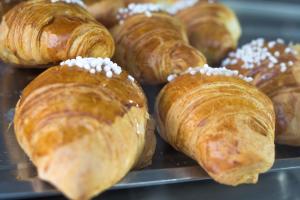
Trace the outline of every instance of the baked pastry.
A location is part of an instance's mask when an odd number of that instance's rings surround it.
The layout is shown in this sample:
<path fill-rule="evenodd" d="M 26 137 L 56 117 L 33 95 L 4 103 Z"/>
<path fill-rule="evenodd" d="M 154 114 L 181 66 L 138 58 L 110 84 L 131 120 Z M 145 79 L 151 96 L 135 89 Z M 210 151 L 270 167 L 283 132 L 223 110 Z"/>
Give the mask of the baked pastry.
<path fill-rule="evenodd" d="M 205 57 L 196 49 L 189 45 L 186 33 L 183 24 L 177 19 L 168 14 L 157 4 L 132 4 L 125 8 L 120 10 L 118 17 L 121 23 L 112 29 L 112 33 L 116 43 L 116 52 L 114 56 L 115 61 L 126 68 L 136 79 L 143 83 L 150 84 L 158 84 L 166 82 L 169 74 L 181 72 L 191 66 L 202 65 L 206 63 Z"/>
<path fill-rule="evenodd" d="M 300 122 L 299 124 L 300 116 L 300 63 L 298 54 L 293 48 L 293 46 L 286 45 L 282 39 L 279 39 L 275 41 L 267 41 L 261 38 L 253 41 L 243 46 L 235 52 L 230 53 L 227 59 L 224 60 L 223 65 L 229 68 L 238 70 L 244 75 L 253 77 L 253 81 L 252 84 L 256 86 L 269 96 L 272 100 L 274 104 L 277 116 L 276 125 L 276 143 L 298 146 L 300 146 Z"/>
<path fill-rule="evenodd" d="M 118 20 L 117 21 L 116 16 L 118 9 L 124 7 L 124 3 L 123 0 L 84 0 L 85 6 L 86 4 L 86 9 L 100 22 L 104 25 L 109 28 L 117 24 Z"/>
<path fill-rule="evenodd" d="M 112 57 L 114 50 L 114 42 L 112 37 L 106 28 L 100 24 L 83 8 L 79 5 L 74 3 L 67 3 L 63 1 L 33 0 L 20 3 L 8 12 L 5 15 L 0 26 L 0 57 L 3 61 L 24 66 L 33 66 L 37 67 L 43 64 L 54 63 L 78 56 L 105 57 Z"/>
<path fill-rule="evenodd" d="M 51 67 L 36 78 L 25 88 L 17 105 L 14 121 L 15 132 L 18 142 L 37 168 L 40 178 L 51 183 L 65 194 L 69 199 L 88 199 L 111 187 L 127 174 L 134 166 L 146 165 L 150 163 L 155 147 L 154 133 L 146 132 L 149 119 L 146 99 L 141 89 L 133 78 L 124 71 L 116 64 L 112 63 L 109 59 L 79 58 L 74 59 L 63 62 L 60 66 Z"/>
<path fill-rule="evenodd" d="M 159 132 L 163 139 L 179 151 L 184 153 L 198 162 L 207 173 L 217 182 L 233 186 L 244 183 L 256 183 L 258 179 L 258 175 L 270 169 L 274 161 L 274 140 L 275 118 L 274 110 L 271 100 L 260 91 L 244 80 L 250 81 L 249 78 L 238 75 L 238 71 L 233 71 L 222 68 L 212 68 L 206 66 L 197 68 L 190 69 L 182 75 L 174 79 L 162 89 L 157 99 L 155 109 Z"/>
<path fill-rule="evenodd" d="M 228 7 L 222 4 L 211 1 L 195 1 L 194 5 L 192 4 L 187 4 L 187 8 L 184 9 L 184 5 L 181 5 L 179 9 L 175 9 L 176 15 L 178 17 L 183 21 L 187 28 L 188 35 L 190 43 L 199 50 L 205 55 L 207 59 L 209 64 L 214 65 L 220 63 L 225 56 L 231 51 L 236 49 L 241 34 L 241 30 L 239 22 L 234 12 Z"/>
<path fill-rule="evenodd" d="M 300 55 L 300 44 L 295 44 L 297 45 L 293 45 L 292 47 L 296 52 L 296 54 Z M 299 57 L 299 56 L 298 55 L 298 57 Z"/>

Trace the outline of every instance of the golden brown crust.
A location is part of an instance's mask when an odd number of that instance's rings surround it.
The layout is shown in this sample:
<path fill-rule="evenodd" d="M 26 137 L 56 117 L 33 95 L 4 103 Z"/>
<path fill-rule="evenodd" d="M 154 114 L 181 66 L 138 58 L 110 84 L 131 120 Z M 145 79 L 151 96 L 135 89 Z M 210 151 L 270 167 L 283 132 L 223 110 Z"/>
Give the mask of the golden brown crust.
<path fill-rule="evenodd" d="M 194 6 L 188 8 L 178 12 L 177 16 L 182 20 L 187 27 L 188 36 L 191 44 L 199 50 L 207 57 L 208 63 L 212 65 L 217 64 L 227 55 L 227 53 L 236 48 L 238 43 L 239 38 L 241 34 L 241 30 L 238 19 L 232 10 L 224 5 L 217 3 L 209 3 L 204 1 L 200 1 L 199 3 Z"/>
<path fill-rule="evenodd" d="M 187 74 L 179 77 L 165 86 L 158 96 L 155 109 L 159 128 L 159 132 L 162 137 L 176 149 L 183 152 L 190 157 L 196 160 L 208 173 L 212 178 L 221 183 L 231 185 L 236 185 L 244 183 L 256 183 L 259 174 L 266 171 L 271 167 L 274 161 L 274 136 L 275 120 L 272 102 L 262 93 L 248 83 L 233 77 L 194 75 Z"/>
<path fill-rule="evenodd" d="M 110 34 L 106 28 L 94 20 L 94 19 L 86 10 L 75 4 L 69 4 L 62 2 L 52 3 L 46 0 L 34 0 L 21 3 L 16 6 L 5 15 L 0 26 L 0 58 L 6 62 L 17 64 L 31 66 L 42 64 L 54 63 L 78 56 L 91 57 L 111 57 L 114 52 L 114 42 Z"/>
<path fill-rule="evenodd" d="M 149 118 L 146 99 L 140 87 L 134 82 L 127 79 L 128 74 L 124 72 L 119 76 L 108 78 L 103 74 L 99 73 L 93 75 L 86 71 L 76 67 L 52 67 L 40 75 L 26 87 L 18 103 L 14 120 L 15 131 L 19 144 L 37 167 L 39 177 L 51 183 L 59 189 L 68 197 L 72 199 L 87 199 L 109 188 L 126 175 L 129 170 L 139 163 L 150 164 L 155 147 L 155 139 L 153 133 L 146 133 L 147 124 Z"/>
<path fill-rule="evenodd" d="M 84 0 L 85 3 L 87 7 L 87 10 L 100 22 L 104 25 L 109 28 L 117 24 L 118 22 L 116 18 L 117 12 L 119 8 L 124 7 L 124 3 L 123 0 Z"/>
<path fill-rule="evenodd" d="M 240 67 L 244 64 L 241 59 L 237 59 L 237 63 L 235 64 L 228 65 L 228 68 L 238 70 L 244 75 L 253 77 L 253 81 L 252 84 L 256 86 L 271 98 L 275 107 L 276 115 L 276 143 L 285 144 L 295 146 L 300 146 L 300 135 L 299 131 L 300 127 L 299 123 L 300 115 L 300 77 L 300 59 L 292 53 L 285 53 L 285 51 L 288 46 L 284 44 L 277 43 L 273 48 L 268 50 L 273 54 L 277 51 L 280 56 L 275 58 L 279 61 L 271 68 L 267 66 L 271 63 L 268 59 L 263 60 L 260 65 L 255 65 L 252 69 L 247 69 Z M 287 69 L 285 72 L 281 72 L 280 63 L 286 63 Z M 264 45 L 266 49 L 268 44 L 266 41 Z M 289 66 L 289 62 L 293 62 L 292 66 Z"/>
<path fill-rule="evenodd" d="M 139 14 L 131 16 L 125 19 L 123 24 L 116 27 L 112 30 L 113 35 L 115 39 L 117 48 L 114 58 L 119 64 L 123 66 L 136 78 L 143 83 L 152 84 L 157 84 L 166 82 L 167 76 L 173 73 L 178 73 L 184 71 L 187 67 L 201 66 L 206 63 L 205 57 L 197 50 L 189 45 L 187 39 L 184 27 L 179 20 L 165 13 L 152 13 L 152 17 L 148 17 L 143 14 Z"/>

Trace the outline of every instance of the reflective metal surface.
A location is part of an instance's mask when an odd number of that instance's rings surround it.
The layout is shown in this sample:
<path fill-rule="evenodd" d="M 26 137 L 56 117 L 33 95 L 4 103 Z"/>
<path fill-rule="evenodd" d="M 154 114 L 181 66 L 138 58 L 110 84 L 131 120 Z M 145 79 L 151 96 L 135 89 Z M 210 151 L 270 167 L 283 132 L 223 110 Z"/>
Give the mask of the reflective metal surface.
<path fill-rule="evenodd" d="M 19 70 L 0 63 L 0 199 L 42 197 L 60 194 L 53 187 L 39 180 L 36 176 L 36 170 L 18 145 L 15 138 L 12 125 L 12 120 L 14 111 L 14 107 L 24 87 L 28 83 L 42 71 L 40 70 Z M 249 1 L 235 1 L 225 0 L 223 1 L 236 10 L 243 26 L 243 36 L 241 40 L 241 44 L 247 42 L 256 37 L 263 37 L 271 39 L 282 37 L 287 40 L 293 40 L 300 43 L 300 4 L 289 4 L 281 3 L 265 4 Z M 158 137 L 158 144 L 155 156 L 152 165 L 146 169 L 138 171 L 132 171 L 118 184 L 111 189 L 115 189 L 139 187 L 171 183 L 186 182 L 196 180 L 208 181 L 209 178 L 203 170 L 193 161 L 182 154 L 174 150 Z M 276 160 L 275 164 L 270 172 L 283 170 L 300 168 L 300 148 L 282 146 L 278 145 L 276 151 Z M 150 87 L 146 86 L 144 88 L 149 100 L 151 112 L 155 98 L 161 87 Z"/>

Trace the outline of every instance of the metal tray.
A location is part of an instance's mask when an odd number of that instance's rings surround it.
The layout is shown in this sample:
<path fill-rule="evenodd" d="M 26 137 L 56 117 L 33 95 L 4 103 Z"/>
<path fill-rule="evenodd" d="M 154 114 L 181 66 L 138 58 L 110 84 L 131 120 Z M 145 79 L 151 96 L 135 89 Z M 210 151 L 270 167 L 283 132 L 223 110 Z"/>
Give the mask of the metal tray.
<path fill-rule="evenodd" d="M 22 70 L 0 63 L 0 199 L 23 198 L 50 196 L 59 194 L 59 192 L 51 186 L 37 178 L 36 171 L 34 167 L 17 143 L 13 130 L 12 121 L 14 111 L 14 107 L 20 95 L 23 88 L 35 77 L 43 70 Z M 300 5 L 276 2 L 268 3 L 264 3 L 252 1 L 229 1 L 223 1 L 236 10 L 242 24 L 244 33 L 240 43 L 242 44 L 256 37 L 263 37 L 273 39 L 278 37 L 299 42 L 300 28 Z M 111 189 L 116 189 L 156 185 L 209 179 L 208 175 L 192 160 L 180 153 L 174 150 L 157 136 L 158 144 L 152 165 L 145 169 L 131 172 L 119 183 Z M 289 169 L 300 168 L 300 148 L 277 145 L 276 150 L 276 160 L 274 166 L 269 172 Z M 155 87 L 145 86 L 144 89 L 149 100 L 151 113 L 152 111 L 155 98 L 161 87 Z"/>

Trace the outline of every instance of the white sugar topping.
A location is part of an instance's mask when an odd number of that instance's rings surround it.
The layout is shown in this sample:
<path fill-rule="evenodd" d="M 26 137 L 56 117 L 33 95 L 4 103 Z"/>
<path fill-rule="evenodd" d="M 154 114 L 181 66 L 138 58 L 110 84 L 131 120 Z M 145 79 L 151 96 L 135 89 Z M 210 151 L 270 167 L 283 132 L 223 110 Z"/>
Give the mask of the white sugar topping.
<path fill-rule="evenodd" d="M 120 75 L 122 72 L 122 68 L 108 58 L 83 58 L 79 56 L 74 59 L 71 59 L 61 62 L 60 65 L 63 66 L 65 65 L 69 67 L 75 67 L 75 66 L 90 72 L 92 74 L 94 74 L 102 72 L 107 76 L 105 77 L 111 78 L 114 76 Z M 135 80 L 132 76 L 128 75 L 128 80 L 133 81 Z"/>
<path fill-rule="evenodd" d="M 149 3 L 139 4 L 132 3 L 128 5 L 128 7 L 119 9 L 117 14 L 117 18 L 122 24 L 122 22 L 126 17 L 131 16 L 137 14 L 143 14 L 147 16 L 147 17 L 151 17 L 152 16 L 152 12 L 157 12 L 164 11 L 164 7 L 160 4 Z"/>
<path fill-rule="evenodd" d="M 189 74 L 194 75 L 199 73 L 208 76 L 221 76 L 236 77 L 241 79 L 247 82 L 251 82 L 253 80 L 251 77 L 247 77 L 240 74 L 239 73 L 237 70 L 231 70 L 224 67 L 218 68 L 213 68 L 205 64 L 204 66 L 194 67 L 190 67 L 184 72 L 178 75 Z M 171 74 L 167 78 L 169 82 L 175 79 L 175 78 L 179 76 L 176 74 Z"/>
<path fill-rule="evenodd" d="M 128 79 L 133 82 L 135 81 L 133 80 L 135 80 L 133 76 L 129 75 L 128 74 Z"/>
<path fill-rule="evenodd" d="M 260 38 L 255 40 L 254 40 L 238 49 L 234 52 L 229 53 L 229 57 L 223 61 L 222 66 L 227 67 L 225 66 L 234 65 L 241 61 L 241 68 L 246 69 L 251 69 L 260 66 L 263 62 L 267 61 L 267 67 L 272 68 L 279 65 L 281 71 L 283 72 L 287 70 L 287 66 L 292 66 L 293 61 L 288 61 L 285 63 L 279 63 L 278 59 L 282 56 L 290 54 L 296 55 L 298 53 L 289 46 L 283 52 L 275 51 L 276 52 L 271 51 L 277 44 L 283 45 L 285 44 L 284 40 L 278 39 L 275 41 L 271 41 L 267 43 L 264 39 Z"/>
<path fill-rule="evenodd" d="M 142 3 L 138 4 L 134 3 L 129 4 L 128 7 L 119 9 L 117 15 L 117 19 L 119 20 L 120 24 L 123 24 L 124 20 L 129 16 L 137 14 L 143 14 L 148 17 L 152 17 L 152 13 L 155 12 L 162 12 L 160 11 L 166 12 L 172 15 L 174 15 L 180 11 L 193 6 L 200 0 L 180 0 L 170 5 L 170 4 L 166 3 Z M 209 0 L 208 3 L 215 3 L 214 0 Z"/>
<path fill-rule="evenodd" d="M 170 6 L 166 7 L 166 11 L 171 14 L 174 15 L 178 12 L 184 9 L 194 6 L 198 1 L 199 0 L 182 0 L 180 1 L 179 1 L 175 3 Z M 211 3 L 211 1 L 208 2 Z"/>
<path fill-rule="evenodd" d="M 68 3 L 77 4 L 82 7 L 86 8 L 86 6 L 82 0 L 51 0 L 51 3 L 62 2 Z"/>

